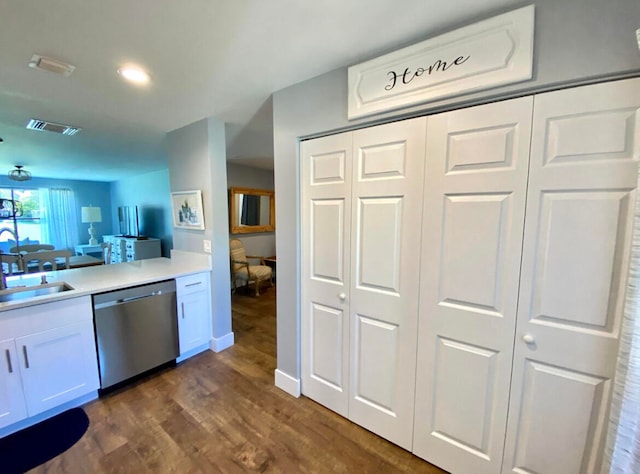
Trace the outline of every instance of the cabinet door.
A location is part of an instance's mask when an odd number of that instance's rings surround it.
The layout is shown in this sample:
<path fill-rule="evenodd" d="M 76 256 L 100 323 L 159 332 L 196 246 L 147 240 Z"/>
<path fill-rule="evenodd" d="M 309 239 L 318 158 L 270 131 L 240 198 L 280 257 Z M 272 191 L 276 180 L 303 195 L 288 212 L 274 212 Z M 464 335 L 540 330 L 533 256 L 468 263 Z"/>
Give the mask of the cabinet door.
<path fill-rule="evenodd" d="M 14 339 L 0 341 L 0 428 L 4 427 L 27 417 L 26 407 L 15 346 Z"/>
<path fill-rule="evenodd" d="M 345 133 L 301 143 L 302 172 L 301 177 L 302 196 L 301 229 L 302 236 L 301 331 L 302 392 L 307 396 L 346 417 L 348 412 L 349 316 L 347 294 L 349 290 L 350 274 L 350 241 L 351 209 L 350 197 L 352 133 Z"/>
<path fill-rule="evenodd" d="M 451 472 L 498 473 L 501 466 L 508 405 L 521 257 L 531 126 L 532 98 L 528 97 L 440 114 L 429 118 L 427 138 L 427 160 L 424 193 L 424 210 L 418 356 L 417 366 L 414 453 Z"/>
<path fill-rule="evenodd" d="M 99 387 L 97 363 L 93 326 L 91 320 L 77 323 L 15 339 L 28 412 L 32 416 L 95 390 Z"/>
<path fill-rule="evenodd" d="M 600 467 L 618 350 L 618 343 L 630 255 L 633 213 L 640 155 L 640 78 L 542 94 L 535 97 L 532 147 L 513 375 L 503 472 L 557 472 L 565 474 L 600 471 Z"/>
<path fill-rule="evenodd" d="M 209 279 L 207 274 L 200 274 L 176 279 L 178 314 L 178 327 L 180 354 L 182 355 L 191 350 L 209 343 L 211 339 L 211 319 L 210 304 Z"/>
<path fill-rule="evenodd" d="M 425 151 L 426 118 L 419 118 L 384 125 L 354 132 L 351 204 L 351 281 L 348 299 L 351 323 L 350 340 L 350 386 L 349 419 L 406 449 L 411 449 L 413 437 L 413 421 L 420 265 L 420 244 Z"/>

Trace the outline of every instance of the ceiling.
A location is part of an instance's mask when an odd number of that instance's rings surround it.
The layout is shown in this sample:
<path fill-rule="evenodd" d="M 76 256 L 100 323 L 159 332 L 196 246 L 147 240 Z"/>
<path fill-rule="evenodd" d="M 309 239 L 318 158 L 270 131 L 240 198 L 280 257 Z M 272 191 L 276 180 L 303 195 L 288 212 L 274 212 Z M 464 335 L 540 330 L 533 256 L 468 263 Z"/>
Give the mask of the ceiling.
<path fill-rule="evenodd" d="M 514 0 L 327 0 L 318 1 L 284 0 L 104 0 L 0 0 L 0 138 L 0 173 L 5 173 L 15 164 L 22 164 L 37 177 L 113 181 L 129 176 L 166 168 L 165 133 L 206 117 L 214 117 L 226 123 L 228 161 L 272 168 L 273 145 L 271 93 L 339 67 L 344 67 L 424 39 L 451 28 L 523 4 Z M 68 62 L 77 68 L 69 78 L 27 67 L 34 53 Z M 122 81 L 115 71 L 126 62 L 143 66 L 153 78 L 147 87 L 133 86 Z M 31 117 L 83 128 L 75 137 L 24 129 Z"/>

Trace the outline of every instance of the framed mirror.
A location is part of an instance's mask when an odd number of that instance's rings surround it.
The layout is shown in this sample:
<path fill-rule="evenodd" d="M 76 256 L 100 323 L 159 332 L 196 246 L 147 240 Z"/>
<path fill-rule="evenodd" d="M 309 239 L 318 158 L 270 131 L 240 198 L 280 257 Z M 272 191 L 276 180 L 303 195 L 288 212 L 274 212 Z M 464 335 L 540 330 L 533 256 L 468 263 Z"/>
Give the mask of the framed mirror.
<path fill-rule="evenodd" d="M 274 191 L 239 187 L 231 187 L 229 199 L 230 205 L 230 233 L 235 234 L 265 232 L 271 232 L 275 230 L 275 198 Z"/>

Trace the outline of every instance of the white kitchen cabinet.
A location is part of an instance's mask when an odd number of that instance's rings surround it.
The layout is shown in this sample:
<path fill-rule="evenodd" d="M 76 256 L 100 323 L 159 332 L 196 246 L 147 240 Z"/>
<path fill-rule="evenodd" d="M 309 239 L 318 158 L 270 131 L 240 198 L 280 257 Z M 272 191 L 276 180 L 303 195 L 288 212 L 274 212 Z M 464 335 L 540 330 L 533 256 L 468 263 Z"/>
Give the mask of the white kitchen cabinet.
<path fill-rule="evenodd" d="M 0 347 L 2 363 L 0 365 L 0 428 L 11 424 L 27 417 L 27 410 L 21 380 L 14 339 L 0 341 Z"/>
<path fill-rule="evenodd" d="M 91 298 L 87 296 L 17 309 L 4 312 L 0 321 L 0 332 L 5 338 L 0 344 L 3 356 L 0 378 L 2 385 L 0 389 L 0 428 L 25 418 L 34 416 L 97 390 L 99 382 L 92 317 Z"/>
<path fill-rule="evenodd" d="M 209 272 L 203 272 L 195 274 L 176 278 L 176 285 L 178 312 L 178 326 L 180 357 L 189 356 L 207 349 L 211 339 L 211 321 Z"/>

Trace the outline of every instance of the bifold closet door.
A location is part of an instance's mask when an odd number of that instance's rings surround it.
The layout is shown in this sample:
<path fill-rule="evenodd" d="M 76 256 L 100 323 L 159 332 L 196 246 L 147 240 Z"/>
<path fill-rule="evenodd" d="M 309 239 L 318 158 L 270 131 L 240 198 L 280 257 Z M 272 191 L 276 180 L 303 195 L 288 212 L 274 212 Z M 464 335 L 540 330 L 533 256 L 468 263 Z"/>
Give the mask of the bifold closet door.
<path fill-rule="evenodd" d="M 349 419 L 406 449 L 412 446 L 420 266 L 420 252 L 423 178 L 424 174 L 426 122 L 425 117 L 378 126 L 354 132 L 352 204 L 350 314 L 351 318 L 350 357 L 350 386 Z"/>
<path fill-rule="evenodd" d="M 352 132 L 302 142 L 300 150 L 301 164 L 301 221 L 302 247 L 301 270 L 302 274 L 301 295 L 301 360 L 302 390 L 304 394 L 343 416 L 348 417 L 349 345 L 349 316 L 347 295 L 349 291 L 350 279 L 351 186 L 352 152 Z"/>
<path fill-rule="evenodd" d="M 434 115 L 429 118 L 427 138 L 427 161 L 425 174 L 419 328 L 413 453 L 453 473 L 498 473 L 501 467 L 509 397 L 522 244 L 533 98 L 527 97 Z"/>
<path fill-rule="evenodd" d="M 503 472 L 570 473 L 599 473 L 609 412 L 630 254 L 634 204 L 640 155 L 640 78 L 542 94 L 535 97 L 533 133 L 522 269 L 509 418 Z"/>
<path fill-rule="evenodd" d="M 419 118 L 304 142 L 301 147 L 302 173 L 302 287 L 301 326 L 302 393 L 386 439 L 411 450 L 412 441 L 420 262 L 420 241 L 426 118 Z"/>

